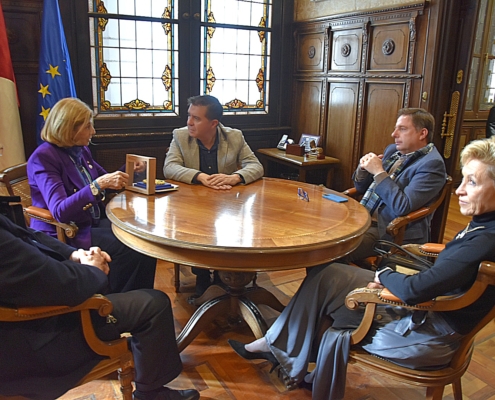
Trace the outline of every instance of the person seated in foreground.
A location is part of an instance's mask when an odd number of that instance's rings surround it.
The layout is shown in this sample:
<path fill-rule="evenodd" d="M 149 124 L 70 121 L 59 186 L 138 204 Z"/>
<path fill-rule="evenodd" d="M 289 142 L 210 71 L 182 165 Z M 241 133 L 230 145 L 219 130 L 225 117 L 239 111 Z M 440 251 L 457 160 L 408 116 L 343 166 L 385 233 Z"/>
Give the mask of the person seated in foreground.
<path fill-rule="evenodd" d="M 173 138 L 166 156 L 163 171 L 166 179 L 171 179 L 190 184 L 201 184 L 207 187 L 218 190 L 228 190 L 239 184 L 248 184 L 262 177 L 264 172 L 263 167 L 245 140 L 241 130 L 223 126 L 220 121 L 223 114 L 223 108 L 217 98 L 207 95 L 195 96 L 188 99 L 188 113 L 187 126 L 173 131 Z M 216 272 L 212 280 L 209 270 L 193 267 L 192 271 L 196 276 L 196 296 L 200 296 L 212 283 L 218 283 L 219 279 Z"/>
<path fill-rule="evenodd" d="M 110 222 L 106 216 L 103 201 L 108 190 L 120 190 L 128 183 L 129 175 L 119 170 L 108 174 L 93 158 L 88 146 L 95 133 L 92 111 L 87 105 L 77 98 L 64 98 L 56 103 L 49 113 L 40 136 L 45 142 L 36 149 L 30 157 L 27 164 L 27 170 L 33 206 L 48 209 L 56 220 L 63 223 L 75 222 L 79 229 L 75 238 L 67 238 L 67 243 L 74 247 L 86 249 L 94 245 L 104 249 L 112 255 L 112 261 L 108 280 L 111 292 L 121 292 L 144 288 L 153 288 L 156 266 L 156 259 L 145 255 L 126 246 L 116 238 L 112 231 Z M 35 219 L 31 219 L 31 228 L 42 231 L 56 238 L 56 226 Z"/>
<path fill-rule="evenodd" d="M 475 282 L 480 261 L 493 260 L 495 252 L 495 138 L 473 141 L 461 153 L 463 181 L 456 191 L 459 198 L 460 211 L 463 215 L 472 216 L 471 222 L 442 251 L 432 267 L 415 275 L 408 275 L 395 271 L 388 267 L 375 272 L 339 263 L 311 268 L 300 288 L 284 310 L 267 332 L 264 337 L 246 345 L 235 341 L 229 341 L 234 350 L 245 359 L 267 359 L 276 365 L 280 364 L 283 371 L 292 381 L 301 384 L 312 383 L 313 399 L 340 399 L 344 397 L 347 356 L 350 344 L 350 332 L 360 324 L 363 309 L 355 311 L 346 308 L 344 301 L 348 292 L 359 287 L 386 288 L 406 304 L 417 304 L 442 295 L 450 295 L 464 292 Z M 455 311 L 441 312 L 411 312 L 405 309 L 389 306 L 378 306 L 374 326 L 362 343 L 362 347 L 368 352 L 405 367 L 417 369 L 436 369 L 448 364 L 463 335 L 469 332 L 488 313 L 495 303 L 495 287 L 489 286 L 481 297 L 469 306 Z M 318 342 L 319 328 L 328 316 L 334 321 Z M 316 369 L 308 375 L 308 362 L 316 360 Z"/>
<path fill-rule="evenodd" d="M 20 307 L 63 305 L 72 306 L 78 305 L 95 294 L 104 293 L 107 288 L 110 256 L 98 247 L 93 247 L 88 250 L 77 250 L 41 232 L 23 228 L 15 224 L 4 215 L 0 213 L 0 256 L 2 260 L 0 271 L 0 303 L 5 306 Z M 59 316 L 23 322 L 0 322 L 0 395 L 23 396 L 32 399 L 52 399 L 57 398 L 76 385 L 102 358 L 88 347 L 82 333 L 80 317 L 76 312 Z M 173 390 L 164 386 L 180 374 L 182 366 L 176 343 L 174 324 L 170 300 L 165 293 L 150 288 L 106 295 L 113 305 L 112 318 L 101 317 L 96 313 L 92 315 L 96 333 L 103 340 L 118 339 L 123 332 L 131 332 L 130 346 L 135 360 L 135 386 L 134 399 L 151 400 L 199 400 L 199 393 L 195 390 Z"/>
<path fill-rule="evenodd" d="M 393 240 L 386 232 L 387 225 L 395 218 L 406 215 L 420 208 L 429 204 L 438 196 L 446 182 L 446 173 L 444 161 L 432 142 L 433 137 L 434 117 L 424 109 L 416 108 L 406 108 L 399 110 L 396 125 L 391 135 L 395 142 L 387 147 L 382 156 L 371 152 L 363 156 L 353 176 L 354 185 L 358 192 L 364 194 L 361 202 L 369 211 L 372 217 L 372 225 L 365 234 L 361 243 L 353 252 L 343 259 L 346 263 L 353 262 L 375 255 L 374 249 L 375 243 L 378 239 Z M 408 225 L 404 237 L 404 243 L 427 243 L 430 239 L 430 225 L 432 214 Z"/>

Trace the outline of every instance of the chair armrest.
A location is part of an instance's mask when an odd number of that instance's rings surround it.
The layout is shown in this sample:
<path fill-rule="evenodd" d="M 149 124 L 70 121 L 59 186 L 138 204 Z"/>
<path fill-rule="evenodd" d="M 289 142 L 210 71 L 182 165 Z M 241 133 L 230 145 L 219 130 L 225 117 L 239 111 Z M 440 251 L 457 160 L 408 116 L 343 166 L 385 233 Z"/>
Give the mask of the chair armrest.
<path fill-rule="evenodd" d="M 416 255 L 420 256 L 437 257 L 440 252 L 444 250 L 446 244 L 434 243 L 426 243 L 424 244 L 410 244 L 402 245 L 403 248 Z"/>
<path fill-rule="evenodd" d="M 420 219 L 432 213 L 432 212 L 436 210 L 429 207 L 423 207 L 410 213 L 405 216 L 401 216 L 394 219 L 389 223 L 386 229 L 387 233 L 393 237 L 397 236 L 402 227 L 404 228 L 410 223 Z"/>
<path fill-rule="evenodd" d="M 89 347 L 96 353 L 110 358 L 117 357 L 124 353 L 128 350 L 127 339 L 121 338 L 111 341 L 102 341 L 95 333 L 91 318 L 90 310 L 97 310 L 100 316 L 104 317 L 109 315 L 113 309 L 112 303 L 103 295 L 96 294 L 76 306 L 54 306 L 24 307 L 18 308 L 0 307 L 0 321 L 11 322 L 21 322 L 31 320 L 41 319 L 74 312 L 80 312 L 83 332 L 84 336 Z"/>
<path fill-rule="evenodd" d="M 68 224 L 59 222 L 53 218 L 52 214 L 48 210 L 34 206 L 30 206 L 25 208 L 24 209 L 24 213 L 30 218 L 32 218 L 48 223 L 57 227 L 57 234 L 61 231 L 66 237 L 70 238 L 74 238 L 78 231 L 78 227 L 73 221 Z M 59 240 L 65 242 L 64 238 L 59 237 Z"/>
<path fill-rule="evenodd" d="M 346 195 L 357 200 L 358 199 L 363 195 L 362 193 L 358 192 L 356 188 L 354 187 L 352 187 L 342 192 L 342 194 Z"/>
<path fill-rule="evenodd" d="M 439 296 L 432 300 L 415 305 L 406 304 L 387 289 L 377 289 L 359 288 L 352 291 L 346 296 L 345 305 L 352 310 L 358 309 L 359 306 L 365 305 L 365 314 L 358 328 L 353 331 L 351 335 L 351 344 L 359 343 L 367 334 L 372 324 L 377 305 L 389 305 L 398 306 L 412 310 L 439 311 L 451 311 L 461 309 L 475 302 L 484 292 L 488 285 L 495 285 L 495 263 L 488 261 L 483 261 L 479 267 L 477 278 L 471 287 L 466 292 L 450 296 Z"/>
<path fill-rule="evenodd" d="M 113 307 L 111 302 L 103 295 L 96 294 L 77 306 L 47 306 L 25 307 L 18 308 L 0 307 L 0 321 L 5 322 L 18 322 L 46 318 L 69 313 L 86 309 L 93 309 L 97 310 L 101 316 L 105 316 L 111 313 Z"/>

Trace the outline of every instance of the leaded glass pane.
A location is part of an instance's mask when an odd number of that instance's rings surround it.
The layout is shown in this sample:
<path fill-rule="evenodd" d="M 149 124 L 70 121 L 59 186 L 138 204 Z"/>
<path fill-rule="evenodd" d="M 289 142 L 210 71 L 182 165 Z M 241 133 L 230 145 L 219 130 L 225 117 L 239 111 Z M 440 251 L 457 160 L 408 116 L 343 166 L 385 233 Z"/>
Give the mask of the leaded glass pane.
<path fill-rule="evenodd" d="M 479 109 L 481 111 L 489 110 L 494 105 L 495 97 L 495 7 L 492 7 L 491 16 L 489 22 L 489 34 L 487 40 L 486 49 L 487 53 L 483 55 L 484 66 L 483 64 L 482 86 L 480 92 Z"/>
<path fill-rule="evenodd" d="M 91 45 L 93 65 L 92 70 L 93 87 L 95 95 L 95 115 L 120 116 L 135 114 L 142 116 L 147 115 L 178 115 L 178 50 L 176 9 L 174 0 L 89 0 L 90 19 Z"/>
<path fill-rule="evenodd" d="M 270 55 L 269 47 L 271 28 L 271 0 L 202 0 L 201 65 L 200 92 L 204 94 L 210 94 L 218 98 L 223 105 L 225 113 L 242 114 L 247 112 L 254 113 L 268 113 L 268 95 L 269 79 L 267 74 Z"/>
<path fill-rule="evenodd" d="M 466 102 L 465 111 L 473 111 L 474 107 L 474 99 L 476 91 L 476 83 L 478 78 L 479 68 L 479 58 L 473 58 L 471 62 L 471 71 L 469 75 L 469 78 L 467 90 Z"/>
<path fill-rule="evenodd" d="M 474 48 L 474 53 L 479 55 L 482 51 L 482 45 L 485 21 L 481 18 L 480 18 L 477 25 L 476 30 Z M 480 6 L 479 13 L 480 17 L 486 15 L 487 9 L 487 1 L 489 0 L 482 0 Z"/>

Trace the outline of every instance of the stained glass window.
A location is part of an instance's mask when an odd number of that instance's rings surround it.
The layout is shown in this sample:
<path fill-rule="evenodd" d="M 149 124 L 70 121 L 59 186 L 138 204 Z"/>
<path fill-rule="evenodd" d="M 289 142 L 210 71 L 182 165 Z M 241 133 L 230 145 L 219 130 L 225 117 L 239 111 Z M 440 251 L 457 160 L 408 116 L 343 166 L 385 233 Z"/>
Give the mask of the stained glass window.
<path fill-rule="evenodd" d="M 178 47 L 176 9 L 172 0 L 89 0 L 90 41 L 92 61 L 93 104 L 95 109 L 95 117 L 102 114 L 106 117 L 113 116 L 125 116 L 131 114 L 143 116 L 178 115 Z"/>
<path fill-rule="evenodd" d="M 267 114 L 269 106 L 271 16 L 272 0 L 201 0 L 201 9 L 192 16 L 184 12 L 179 18 L 179 0 L 88 0 L 89 11 L 93 104 L 96 117 L 159 116 L 179 116 L 179 89 L 180 79 L 186 79 L 190 82 L 199 82 L 198 91 L 187 95 L 210 94 L 218 98 L 223 105 L 225 114 Z M 188 52 L 187 62 L 195 63 L 199 76 L 179 76 L 179 52 Z M 179 49 L 179 32 L 198 45 Z M 183 73 L 189 70 L 183 67 Z"/>
<path fill-rule="evenodd" d="M 218 98 L 223 105 L 226 113 L 268 113 L 268 97 L 270 61 L 271 7 L 271 0 L 202 0 L 201 61 L 201 93 L 210 94 Z"/>

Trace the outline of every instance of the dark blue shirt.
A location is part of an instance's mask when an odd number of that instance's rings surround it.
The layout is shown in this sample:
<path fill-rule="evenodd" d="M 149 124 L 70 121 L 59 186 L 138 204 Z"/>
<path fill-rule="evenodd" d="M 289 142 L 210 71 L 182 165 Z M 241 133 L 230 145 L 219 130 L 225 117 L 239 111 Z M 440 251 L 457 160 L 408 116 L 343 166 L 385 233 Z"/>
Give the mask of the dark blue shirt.
<path fill-rule="evenodd" d="M 200 171 L 209 175 L 218 174 L 218 163 L 217 159 L 218 147 L 219 142 L 218 135 L 216 135 L 214 145 L 208 150 L 198 138 L 197 141 L 199 147 L 200 153 Z"/>

